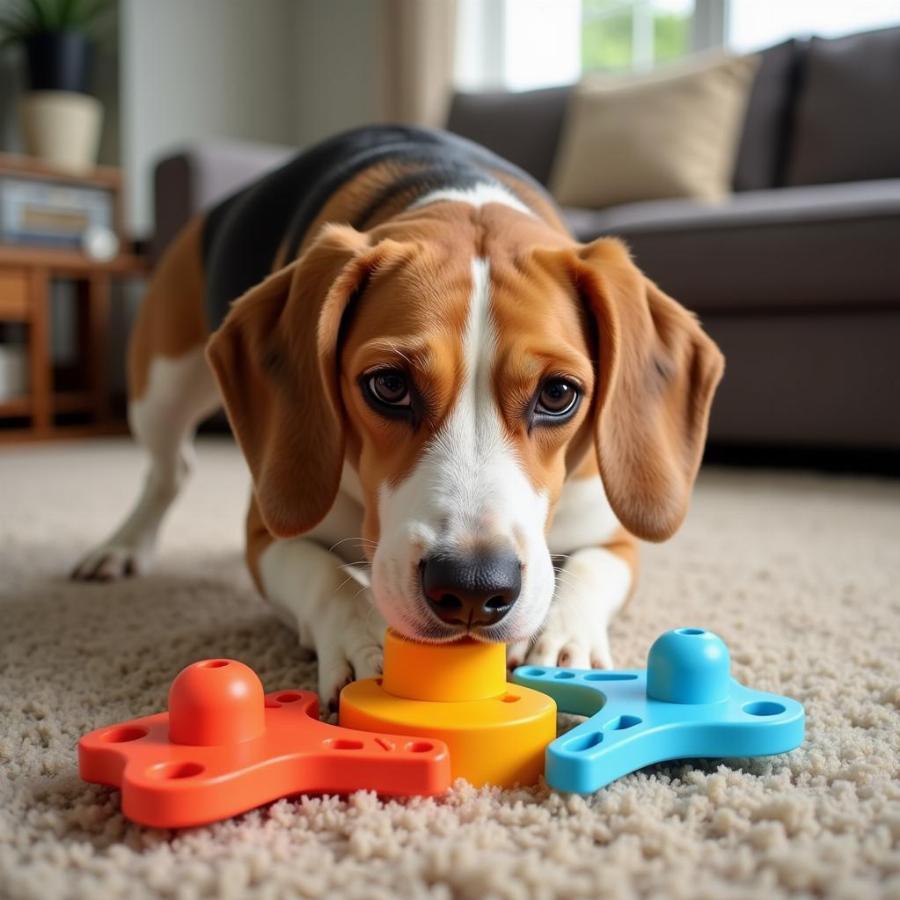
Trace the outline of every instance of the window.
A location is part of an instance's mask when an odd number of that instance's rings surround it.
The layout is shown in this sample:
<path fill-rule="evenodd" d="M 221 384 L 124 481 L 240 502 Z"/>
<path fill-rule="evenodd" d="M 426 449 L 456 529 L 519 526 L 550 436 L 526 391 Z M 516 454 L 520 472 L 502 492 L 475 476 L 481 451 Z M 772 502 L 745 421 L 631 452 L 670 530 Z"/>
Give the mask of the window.
<path fill-rule="evenodd" d="M 614 71 L 648 68 L 686 55 L 694 46 L 722 45 L 722 17 L 710 17 L 710 11 L 721 10 L 726 0 L 695 0 L 681 0 L 458 0 L 455 83 L 462 90 L 508 89 L 523 90 L 575 82 L 584 71 Z"/>
<path fill-rule="evenodd" d="M 694 0 L 582 0 L 581 54 L 583 71 L 618 71 L 634 69 L 648 69 L 658 64 L 672 61 L 688 54 L 692 46 L 692 21 L 694 14 Z"/>
<path fill-rule="evenodd" d="M 523 90 L 570 83 L 577 80 L 580 74 L 581 0 L 458 0 L 455 78 L 456 86 L 464 90 L 504 89 Z"/>
<path fill-rule="evenodd" d="M 900 0 L 687 0 L 458 0 L 456 87 L 466 90 L 504 89 L 523 90 L 576 81 L 582 72 L 645 70 L 685 56 L 696 50 L 725 46 L 737 52 L 747 52 L 777 43 L 791 36 L 816 34 L 826 37 L 900 24 Z"/>
<path fill-rule="evenodd" d="M 793 0 L 789 3 L 782 0 L 730 0 L 727 19 L 727 42 L 730 48 L 742 52 L 760 49 L 792 37 L 805 37 L 813 34 L 825 37 L 833 37 L 854 32 L 900 24 L 900 4 L 895 0 L 856 0 L 844 3 L 815 0 Z"/>

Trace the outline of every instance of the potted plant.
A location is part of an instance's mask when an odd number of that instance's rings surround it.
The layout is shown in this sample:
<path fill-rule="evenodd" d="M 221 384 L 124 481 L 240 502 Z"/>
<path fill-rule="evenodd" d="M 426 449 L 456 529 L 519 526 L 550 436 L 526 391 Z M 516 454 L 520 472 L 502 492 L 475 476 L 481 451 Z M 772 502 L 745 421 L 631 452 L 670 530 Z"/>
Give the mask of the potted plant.
<path fill-rule="evenodd" d="M 33 155 L 58 166 L 78 170 L 88 169 L 95 164 L 102 120 L 102 107 L 98 100 L 88 94 L 92 49 L 92 32 L 102 15 L 112 4 L 113 0 L 11 0 L 6 11 L 0 17 L 0 41 L 2 45 L 19 44 L 23 47 L 27 63 L 29 91 L 23 99 L 21 109 L 26 150 Z"/>

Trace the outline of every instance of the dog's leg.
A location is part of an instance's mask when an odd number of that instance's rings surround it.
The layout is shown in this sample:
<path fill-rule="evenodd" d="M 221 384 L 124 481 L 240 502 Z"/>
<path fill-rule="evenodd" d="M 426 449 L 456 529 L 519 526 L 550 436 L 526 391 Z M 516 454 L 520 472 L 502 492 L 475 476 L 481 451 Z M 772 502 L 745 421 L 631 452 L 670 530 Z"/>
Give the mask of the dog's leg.
<path fill-rule="evenodd" d="M 534 665 L 611 668 L 612 664 L 608 636 L 608 624 L 633 590 L 637 568 L 637 540 L 622 528 L 611 510 L 593 459 L 589 459 L 581 473 L 565 485 L 548 538 L 549 549 L 564 560 L 558 571 L 555 593 L 542 630 L 534 642 L 522 641 L 510 647 L 508 657 L 510 667 L 528 661 Z"/>
<path fill-rule="evenodd" d="M 149 467 L 141 494 L 129 515 L 110 537 L 86 555 L 73 572 L 73 577 L 80 580 L 109 580 L 143 571 L 151 564 L 159 528 L 166 513 L 182 487 L 190 471 L 193 457 L 191 442 L 196 425 L 219 406 L 217 387 L 200 346 L 181 357 L 173 359 L 158 357 L 150 364 L 146 389 L 139 399 L 129 404 L 129 421 L 133 435 L 149 456 Z"/>
<path fill-rule="evenodd" d="M 286 624 L 296 629 L 301 645 L 317 652 L 319 670 L 318 689 L 322 702 L 334 706 L 342 687 L 355 678 L 373 677 L 381 673 L 385 624 L 371 601 L 366 576 L 348 566 L 336 555 L 308 538 L 273 541 L 261 554 L 258 561 L 259 580 L 264 594 Z"/>

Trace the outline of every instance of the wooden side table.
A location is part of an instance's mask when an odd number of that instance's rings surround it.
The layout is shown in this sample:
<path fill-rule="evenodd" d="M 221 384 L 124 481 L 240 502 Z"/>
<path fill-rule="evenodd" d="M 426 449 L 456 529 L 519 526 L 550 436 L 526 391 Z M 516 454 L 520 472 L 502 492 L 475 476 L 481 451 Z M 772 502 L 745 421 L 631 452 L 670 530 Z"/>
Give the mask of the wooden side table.
<path fill-rule="evenodd" d="M 18 248 L 0 245 L 0 321 L 25 323 L 28 328 L 29 390 L 28 395 L 0 402 L 0 419 L 29 419 L 25 428 L 0 429 L 0 441 L 97 434 L 121 429 L 111 428 L 107 374 L 109 302 L 111 280 L 115 277 L 145 275 L 148 267 L 142 258 L 124 254 L 108 263 L 97 263 L 76 252 Z M 78 355 L 82 390 L 64 391 L 54 389 L 51 350 L 50 283 L 56 278 L 70 280 L 78 286 Z M 73 426 L 59 425 L 58 416 L 73 413 L 88 413 L 89 423 Z"/>
<path fill-rule="evenodd" d="M 0 243 L 0 322 L 23 323 L 27 328 L 29 390 L 27 395 L 0 401 L 0 442 L 92 435 L 123 429 L 110 415 L 110 395 L 107 374 L 110 289 L 114 278 L 147 276 L 147 262 L 142 258 L 125 251 L 106 263 L 94 260 L 80 251 Z M 50 288 L 54 280 L 66 280 L 76 285 L 77 314 L 77 389 L 65 390 L 54 384 L 51 336 Z M 117 225 L 121 179 L 118 170 L 103 167 L 85 177 L 63 174 L 31 160 L 0 155 L 0 173 L 22 172 L 54 182 L 98 186 L 115 193 Z M 78 413 L 81 421 L 78 425 L 65 424 L 60 420 Z"/>

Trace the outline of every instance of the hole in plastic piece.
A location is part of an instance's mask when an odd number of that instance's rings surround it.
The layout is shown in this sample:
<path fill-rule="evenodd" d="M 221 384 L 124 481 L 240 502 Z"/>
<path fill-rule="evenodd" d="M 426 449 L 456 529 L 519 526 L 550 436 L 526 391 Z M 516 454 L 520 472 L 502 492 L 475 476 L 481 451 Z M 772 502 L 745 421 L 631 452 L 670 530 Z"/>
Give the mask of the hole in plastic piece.
<path fill-rule="evenodd" d="M 266 696 L 264 700 L 264 704 L 265 708 L 280 708 L 281 705 L 275 698 Z"/>
<path fill-rule="evenodd" d="M 407 752 L 418 753 L 430 752 L 433 748 L 433 744 L 423 741 L 409 742 L 404 748 Z"/>
<path fill-rule="evenodd" d="M 120 726 L 107 731 L 102 736 L 103 740 L 110 743 L 123 743 L 137 740 L 147 735 L 147 729 L 135 726 Z"/>
<path fill-rule="evenodd" d="M 536 668 L 530 668 L 525 670 L 524 670 L 523 674 L 530 677 L 543 677 L 546 673 L 544 669 Z"/>
<path fill-rule="evenodd" d="M 507 693 L 499 698 L 501 702 L 508 703 L 518 702 L 521 698 L 516 695 Z"/>
<path fill-rule="evenodd" d="M 637 674 L 627 673 L 598 671 L 590 673 L 583 676 L 583 680 L 595 682 L 610 681 L 618 681 L 635 680 L 638 678 Z"/>
<path fill-rule="evenodd" d="M 771 716 L 778 715 L 784 712 L 785 708 L 782 704 L 771 701 L 756 701 L 747 704 L 743 707 L 743 711 L 749 715 L 758 716 Z"/>
<path fill-rule="evenodd" d="M 201 668 L 220 668 L 228 666 L 229 662 L 226 660 L 209 660 L 200 663 L 197 665 Z"/>
<path fill-rule="evenodd" d="M 291 703 L 302 699 L 302 695 L 297 692 L 292 692 L 288 691 L 276 695 L 274 699 L 280 703 Z"/>
<path fill-rule="evenodd" d="M 150 770 L 152 775 L 158 778 L 170 780 L 194 777 L 200 774 L 204 771 L 204 766 L 195 762 L 177 762 L 173 763 L 165 763 L 154 767 Z"/>
<path fill-rule="evenodd" d="M 603 734 L 599 732 L 594 732 L 589 734 L 578 736 L 566 744 L 566 750 L 573 752 L 582 752 L 590 750 L 599 745 L 603 739 Z"/>
<path fill-rule="evenodd" d="M 568 671 L 562 671 L 558 672 L 553 676 L 555 680 L 567 680 L 575 678 L 575 673 Z"/>
<path fill-rule="evenodd" d="M 358 750 L 363 748 L 363 744 L 362 741 L 349 739 L 336 739 L 326 741 L 325 743 L 335 750 Z"/>
<path fill-rule="evenodd" d="M 700 635 L 705 633 L 705 629 L 693 628 L 684 628 L 680 629 L 676 629 L 678 634 L 687 635 Z"/>
<path fill-rule="evenodd" d="M 605 727 L 606 730 L 623 730 L 631 728 L 641 723 L 641 718 L 630 715 L 622 715 L 610 721 Z"/>

